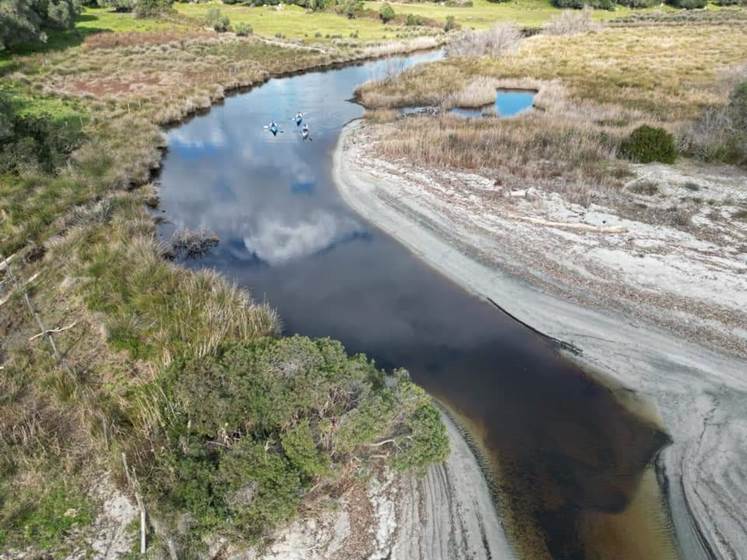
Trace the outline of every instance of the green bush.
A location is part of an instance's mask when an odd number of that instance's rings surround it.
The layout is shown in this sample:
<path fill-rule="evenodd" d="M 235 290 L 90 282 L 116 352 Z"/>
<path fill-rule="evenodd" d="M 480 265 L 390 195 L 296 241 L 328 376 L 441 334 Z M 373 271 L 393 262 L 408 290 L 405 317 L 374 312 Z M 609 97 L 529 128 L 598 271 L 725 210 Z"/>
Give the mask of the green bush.
<path fill-rule="evenodd" d="M 213 7 L 208 9 L 205 19 L 207 25 L 218 32 L 224 32 L 229 29 L 230 23 L 228 16 L 224 15 L 219 8 Z"/>
<path fill-rule="evenodd" d="M 354 19 L 363 9 L 364 5 L 362 0 L 345 0 L 342 6 L 342 13 L 350 19 Z"/>
<path fill-rule="evenodd" d="M 254 541 L 294 514 L 305 490 L 321 479 L 332 479 L 354 456 L 364 463 L 369 454 L 389 453 L 396 468 L 420 470 L 446 457 L 448 446 L 445 429 L 427 394 L 409 381 L 406 371 L 387 375 L 362 356 L 348 357 L 339 342 L 298 337 L 266 338 L 253 342 L 224 345 L 215 356 L 175 361 L 152 386 L 144 389 L 143 401 L 160 401 L 160 422 L 151 426 L 145 447 L 139 437 L 132 444 L 136 450 L 151 449 L 153 454 L 132 459 L 139 478 L 161 511 L 188 512 L 195 520 L 195 538 L 205 530 L 216 529 Z M 128 423 L 141 424 L 136 418 Z"/>
<path fill-rule="evenodd" d="M 585 4 L 584 0 L 552 0 L 552 4 L 556 7 L 561 8 L 582 9 Z"/>
<path fill-rule="evenodd" d="M 381 6 L 379 13 L 379 18 L 385 23 L 387 23 L 393 19 L 394 19 L 396 15 L 394 9 L 388 4 L 386 3 Z"/>
<path fill-rule="evenodd" d="M 173 0 L 136 0 L 134 7 L 134 16 L 140 18 L 146 18 L 158 16 L 170 10 L 173 2 Z"/>
<path fill-rule="evenodd" d="M 244 22 L 239 22 L 234 27 L 234 32 L 239 36 L 248 36 L 253 34 L 253 29 L 251 25 Z"/>
<path fill-rule="evenodd" d="M 108 7 L 113 9 L 118 12 L 130 12 L 134 10 L 137 0 L 99 0 L 99 4 L 103 7 Z"/>
<path fill-rule="evenodd" d="M 669 163 L 673 163 L 677 156 L 677 150 L 675 144 L 674 137 L 667 131 L 661 128 L 647 126 L 643 125 L 634 130 L 628 138 L 622 143 L 621 152 L 623 156 L 634 161 L 645 163 L 656 162 Z"/>
<path fill-rule="evenodd" d="M 632 8 L 648 8 L 660 5 L 662 2 L 662 0 L 617 0 L 617 3 L 624 6 Z"/>
<path fill-rule="evenodd" d="M 408 14 L 404 23 L 408 26 L 419 26 L 424 25 L 425 21 L 423 17 L 412 14 Z"/>
<path fill-rule="evenodd" d="M 588 0 L 585 4 L 595 9 L 599 9 L 613 11 L 616 5 L 616 0 Z"/>
<path fill-rule="evenodd" d="M 747 5 L 747 1 L 746 3 L 745 0 L 713 0 L 713 3 L 719 6 L 730 6 Z"/>
<path fill-rule="evenodd" d="M 666 0 L 666 3 L 674 7 L 685 9 L 698 9 L 706 7 L 707 3 L 707 0 Z"/>
<path fill-rule="evenodd" d="M 453 30 L 459 29 L 460 25 L 456 22 L 455 17 L 450 15 L 451 16 L 447 16 L 444 27 L 444 32 L 449 32 Z"/>

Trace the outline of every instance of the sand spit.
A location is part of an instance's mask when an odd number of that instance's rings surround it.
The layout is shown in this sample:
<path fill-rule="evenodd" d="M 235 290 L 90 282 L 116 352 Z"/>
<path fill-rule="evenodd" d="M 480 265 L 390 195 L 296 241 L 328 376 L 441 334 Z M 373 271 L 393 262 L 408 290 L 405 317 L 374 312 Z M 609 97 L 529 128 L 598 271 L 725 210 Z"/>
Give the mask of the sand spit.
<path fill-rule="evenodd" d="M 655 227 L 598 207 L 581 208 L 564 202 L 558 194 L 529 189 L 521 193 L 503 193 L 492 181 L 476 175 L 434 173 L 378 160 L 370 156 L 371 141 L 364 124 L 352 123 L 341 135 L 334 159 L 334 176 L 343 197 L 355 210 L 394 237 L 435 268 L 474 293 L 493 300 L 507 312 L 548 335 L 570 343 L 583 351 L 578 360 L 606 373 L 634 391 L 653 400 L 674 441 L 659 457 L 659 474 L 668 481 L 666 489 L 676 536 L 684 558 L 738 558 L 747 551 L 747 318 L 747 223 L 732 221 L 723 226 L 713 225 L 695 233 L 663 225 Z M 691 190 L 693 183 L 716 202 L 713 212 L 729 212 L 747 202 L 747 187 L 743 176 L 726 177 L 695 170 L 650 166 L 637 169 L 641 179 L 655 177 L 661 188 Z M 708 212 L 691 216 L 694 224 L 709 219 Z M 490 201 L 508 201 L 502 207 Z"/>
<path fill-rule="evenodd" d="M 231 550 L 216 543 L 210 556 L 230 560 L 510 560 L 515 557 L 505 537 L 484 476 L 474 455 L 453 421 L 444 415 L 451 446 L 450 456 L 445 463 L 430 468 L 424 477 L 404 476 L 386 470 L 373 477 L 366 488 L 354 487 L 339 500 L 336 509 L 329 509 L 317 515 L 302 516 L 289 527 L 278 532 L 277 538 L 264 552 Z"/>

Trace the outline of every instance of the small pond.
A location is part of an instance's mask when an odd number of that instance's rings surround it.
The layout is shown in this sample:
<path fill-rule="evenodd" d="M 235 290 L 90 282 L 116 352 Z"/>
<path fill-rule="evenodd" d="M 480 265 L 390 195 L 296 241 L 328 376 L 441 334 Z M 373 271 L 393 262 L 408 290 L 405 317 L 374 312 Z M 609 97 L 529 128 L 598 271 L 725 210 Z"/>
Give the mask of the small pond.
<path fill-rule="evenodd" d="M 449 114 L 465 118 L 476 118 L 496 116 L 500 118 L 508 118 L 520 115 L 531 110 L 537 92 L 533 90 L 515 90 L 501 89 L 497 91 L 495 103 L 481 107 L 475 108 L 455 107 L 448 110 Z M 422 106 L 406 107 L 401 109 L 401 114 L 405 115 L 416 114 L 437 114 L 438 110 L 434 107 Z"/>

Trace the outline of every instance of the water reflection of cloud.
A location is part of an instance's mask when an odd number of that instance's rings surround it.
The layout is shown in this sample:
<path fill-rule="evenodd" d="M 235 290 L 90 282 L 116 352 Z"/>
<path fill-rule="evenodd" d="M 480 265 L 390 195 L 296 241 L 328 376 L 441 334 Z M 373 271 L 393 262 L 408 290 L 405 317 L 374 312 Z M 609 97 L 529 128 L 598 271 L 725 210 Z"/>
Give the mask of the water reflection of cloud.
<path fill-rule="evenodd" d="M 175 144 L 180 147 L 191 148 L 201 148 L 212 147 L 217 148 L 225 146 L 226 142 L 226 136 L 220 121 L 208 126 L 190 127 L 181 127 L 172 131 L 169 135 L 169 144 Z"/>
<path fill-rule="evenodd" d="M 284 217 L 262 216 L 252 228 L 252 232 L 244 238 L 244 243 L 248 251 L 271 265 L 279 265 L 306 256 L 317 253 L 354 234 L 359 226 L 351 219 L 338 216 L 322 211 L 318 211 L 296 222 L 289 222 Z"/>

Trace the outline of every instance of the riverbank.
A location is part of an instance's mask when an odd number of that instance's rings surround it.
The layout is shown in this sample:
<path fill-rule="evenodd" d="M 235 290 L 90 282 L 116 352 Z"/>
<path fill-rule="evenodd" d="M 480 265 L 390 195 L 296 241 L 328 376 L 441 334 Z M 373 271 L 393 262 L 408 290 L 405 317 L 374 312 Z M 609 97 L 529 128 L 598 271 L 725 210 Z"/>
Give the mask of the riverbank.
<path fill-rule="evenodd" d="M 403 243 L 425 261 L 473 293 L 493 300 L 510 314 L 546 334 L 582 349 L 581 361 L 653 401 L 674 442 L 659 457 L 660 466 L 669 479 L 668 497 L 677 540 L 686 558 L 730 557 L 747 548 L 744 527 L 747 475 L 740 467 L 746 457 L 742 443 L 747 426 L 744 409 L 740 405 L 747 392 L 743 354 L 745 333 L 728 318 L 739 318 L 744 291 L 743 276 L 723 264 L 723 270 L 708 267 L 707 248 L 698 253 L 694 245 L 678 256 L 677 267 L 664 261 L 659 273 L 687 303 L 692 283 L 714 282 L 707 295 L 729 311 L 696 323 L 700 307 L 674 305 L 671 298 L 657 298 L 657 283 L 647 286 L 653 299 L 640 301 L 638 306 L 619 310 L 617 294 L 630 292 L 629 273 L 644 279 L 656 262 L 655 254 L 639 257 L 635 239 L 653 246 L 683 245 L 682 235 L 662 228 L 676 238 L 649 239 L 650 231 L 632 220 L 612 215 L 599 208 L 575 216 L 572 206 L 541 204 L 558 200 L 551 195 L 538 201 L 536 192 L 501 198 L 501 189 L 475 174 L 435 173 L 373 158 L 365 125 L 352 124 L 343 132 L 335 154 L 334 175 L 343 197 L 354 209 Z M 694 333 L 710 333 L 705 339 L 674 334 L 666 326 L 683 324 Z M 643 310 L 653 304 L 663 320 L 654 324 Z M 495 213 L 490 201 L 505 201 L 513 212 Z M 695 265 L 706 267 L 702 274 L 676 276 L 676 270 L 689 271 Z M 608 260 L 594 257 L 592 239 L 599 255 L 611 255 Z M 653 166 L 638 173 L 665 173 Z M 630 242 L 617 242 L 625 232 Z M 721 326 L 713 324 L 721 317 L 727 317 Z M 718 283 L 728 273 L 730 282 Z M 670 182 L 684 184 L 688 177 Z M 731 264 L 739 269 L 738 257 Z M 607 263 L 604 274 L 597 270 Z M 548 215 L 537 212 L 546 207 Z"/>
<path fill-rule="evenodd" d="M 162 125 L 179 121 L 220 101 L 230 92 L 261 84 L 270 78 L 435 45 L 431 40 L 394 43 L 354 52 L 334 48 L 323 52 L 251 38 L 183 30 L 171 33 L 139 32 L 95 34 L 86 38 L 82 46 L 3 59 L 3 92 L 21 117 L 31 114 L 50 127 L 49 138 L 72 123 L 79 134 L 60 145 L 55 161 L 36 161 L 33 149 L 14 152 L 11 169 L 0 176 L 0 391 L 4 396 L 0 412 L 0 558 L 96 554 L 113 558 L 133 550 L 138 540 L 138 526 L 129 522 L 138 493 L 147 511 L 148 551 L 200 547 L 204 534 L 227 520 L 225 496 L 211 495 L 218 469 L 212 440 L 189 431 L 188 423 L 178 422 L 177 432 L 207 452 L 194 454 L 171 445 L 177 440 L 161 429 L 173 419 L 175 388 L 168 374 L 170 365 L 214 358 L 229 347 L 255 352 L 265 345 L 297 344 L 279 335 L 280 321 L 270 305 L 255 303 L 249 293 L 212 271 L 192 271 L 168 261 L 168 251 L 156 236 L 156 223 L 147 206 L 157 204 L 158 194 L 151 182 L 163 156 Z M 278 498 L 255 532 L 288 521 L 316 474 L 303 473 L 285 457 L 279 431 L 264 452 L 286 479 L 264 495 Z M 357 461 L 369 453 L 363 442 L 336 454 L 345 461 Z M 314 414 L 314 420 L 333 413 L 335 424 L 364 401 Z M 380 383 L 369 395 L 383 391 L 404 397 L 414 386 L 408 381 L 395 389 Z M 314 349 L 301 343 L 287 359 L 303 361 Z M 200 416 L 187 400 L 203 401 L 187 388 L 182 413 Z M 348 383 L 359 369 L 342 364 L 340 384 Z M 410 417 L 411 400 L 399 403 L 397 423 Z M 190 516 L 190 533 L 178 533 L 177 519 Z M 234 431 L 226 450 L 238 445 L 243 428 Z M 231 380 L 246 371 L 227 365 Z M 387 463 L 388 449 L 371 461 Z M 380 426 L 387 414 L 377 414 L 375 425 Z M 180 487 L 182 477 L 195 486 Z M 104 481 L 92 490 L 90 480 Z"/>

